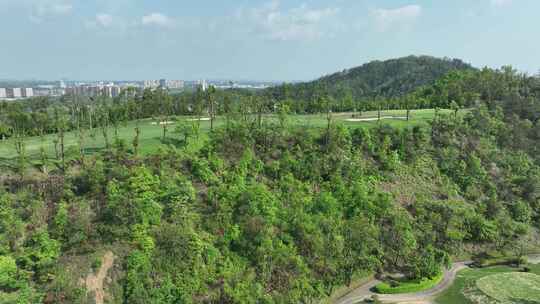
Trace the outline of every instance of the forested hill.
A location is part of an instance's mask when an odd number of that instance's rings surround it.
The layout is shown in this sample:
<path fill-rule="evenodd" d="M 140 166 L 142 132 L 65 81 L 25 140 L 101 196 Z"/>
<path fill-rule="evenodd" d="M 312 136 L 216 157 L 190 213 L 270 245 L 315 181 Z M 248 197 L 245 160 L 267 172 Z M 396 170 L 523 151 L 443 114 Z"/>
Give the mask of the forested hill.
<path fill-rule="evenodd" d="M 164 90 L 147 90 L 140 96 L 102 97 L 93 102 L 80 98 L 44 99 L 0 103 L 0 139 L 0 148 L 11 147 L 11 154 L 0 158 L 0 303 L 86 304 L 90 303 L 139 304 L 245 304 L 317 303 L 328 298 L 334 291 L 370 274 L 402 273 L 405 280 L 421 286 L 438 279 L 452 258 L 472 257 L 480 265 L 509 261 L 518 265 L 527 251 L 537 249 L 540 237 L 540 78 L 521 74 L 509 67 L 494 70 L 452 72 L 405 98 L 416 106 L 434 105 L 437 109 L 429 123 L 413 124 L 414 119 L 391 126 L 385 122 L 340 123 L 330 102 L 303 102 L 303 111 L 319 113 L 320 125 L 302 115 L 289 114 L 298 100 L 268 106 L 261 96 L 224 95 L 231 92 L 211 90 L 173 97 Z M 209 128 L 204 129 L 200 118 L 209 115 Z M 156 152 L 144 152 L 156 142 L 144 138 L 158 140 Z M 41 146 L 38 154 L 29 154 L 33 146 Z M 453 111 L 442 111 L 451 100 Z M 102 143 L 97 149 L 89 145 L 96 140 Z"/>
<path fill-rule="evenodd" d="M 346 70 L 323 77 L 314 81 L 295 84 L 286 84 L 268 89 L 268 93 L 272 94 L 278 100 L 289 98 L 307 100 L 312 100 L 315 95 L 323 92 L 337 99 L 341 99 L 349 97 L 358 100 L 380 97 L 392 98 L 407 94 L 422 86 L 431 84 L 443 76 L 454 70 L 470 70 L 475 68 L 459 59 L 437 58 L 429 56 L 410 56 L 401 58 L 382 61 L 373 61 L 358 67 Z"/>

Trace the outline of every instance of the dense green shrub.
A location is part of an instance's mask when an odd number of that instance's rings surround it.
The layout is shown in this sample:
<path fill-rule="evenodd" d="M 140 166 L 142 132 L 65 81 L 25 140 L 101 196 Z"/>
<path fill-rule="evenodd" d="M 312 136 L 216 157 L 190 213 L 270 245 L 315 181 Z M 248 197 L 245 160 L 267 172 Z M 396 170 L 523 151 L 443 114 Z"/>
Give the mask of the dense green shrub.
<path fill-rule="evenodd" d="M 411 293 L 423 291 L 433 288 L 441 282 L 444 276 L 443 274 L 439 274 L 430 279 L 428 278 L 419 279 L 408 281 L 398 281 L 394 284 L 385 282 L 378 284 L 375 288 L 376 292 L 382 294 L 394 294 Z"/>

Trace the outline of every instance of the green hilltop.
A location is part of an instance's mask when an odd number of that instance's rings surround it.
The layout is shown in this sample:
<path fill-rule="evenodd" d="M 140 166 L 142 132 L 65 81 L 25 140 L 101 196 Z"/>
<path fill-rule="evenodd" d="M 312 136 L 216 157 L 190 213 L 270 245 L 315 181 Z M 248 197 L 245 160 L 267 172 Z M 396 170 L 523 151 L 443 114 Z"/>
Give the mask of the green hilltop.
<path fill-rule="evenodd" d="M 439 58 L 428 56 L 409 56 L 396 59 L 382 61 L 376 60 L 360 66 L 322 77 L 313 81 L 294 84 L 286 84 L 268 89 L 268 93 L 273 95 L 279 99 L 285 98 L 302 99 L 312 99 L 314 95 L 323 92 L 334 98 L 345 98 L 349 96 L 356 100 L 373 98 L 377 97 L 394 98 L 408 94 L 423 86 L 430 85 L 445 75 L 453 71 L 461 71 L 476 70 L 471 65 L 459 59 Z"/>

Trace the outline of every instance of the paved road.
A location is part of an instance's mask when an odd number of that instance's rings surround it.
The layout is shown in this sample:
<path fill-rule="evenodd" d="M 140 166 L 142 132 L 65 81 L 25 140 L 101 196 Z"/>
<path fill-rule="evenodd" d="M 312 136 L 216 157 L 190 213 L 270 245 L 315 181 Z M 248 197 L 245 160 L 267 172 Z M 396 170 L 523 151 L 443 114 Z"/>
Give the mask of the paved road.
<path fill-rule="evenodd" d="M 443 279 L 437 286 L 432 289 L 426 291 L 410 294 L 388 295 L 379 295 L 379 299 L 384 302 L 396 303 L 425 304 L 430 303 L 433 298 L 450 286 L 451 286 L 458 272 L 466 267 L 471 261 L 454 263 L 449 270 L 445 271 Z M 335 304 L 354 304 L 359 303 L 366 299 L 370 298 L 375 294 L 370 290 L 381 282 L 377 280 L 372 280 L 336 301 Z"/>
<path fill-rule="evenodd" d="M 410 294 L 388 295 L 379 295 L 379 299 L 384 302 L 408 304 L 431 304 L 433 299 L 439 294 L 447 288 L 451 286 L 458 272 L 466 267 L 473 262 L 470 261 L 454 263 L 449 270 L 445 271 L 443 279 L 440 284 L 432 289 L 422 292 Z M 357 304 L 376 294 L 370 290 L 375 286 L 381 282 L 377 280 L 372 280 L 354 290 L 336 301 L 335 304 Z M 536 264 L 540 264 L 540 254 L 528 255 L 529 263 Z"/>

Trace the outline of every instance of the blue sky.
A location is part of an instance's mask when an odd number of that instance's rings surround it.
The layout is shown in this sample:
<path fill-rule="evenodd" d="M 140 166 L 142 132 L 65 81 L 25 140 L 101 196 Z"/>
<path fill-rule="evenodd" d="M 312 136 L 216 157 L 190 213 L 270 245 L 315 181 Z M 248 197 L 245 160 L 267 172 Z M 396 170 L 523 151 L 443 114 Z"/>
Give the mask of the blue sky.
<path fill-rule="evenodd" d="M 119 79 L 136 80 L 160 78 L 181 79 L 224 78 L 229 79 L 284 80 L 307 80 L 377 59 L 385 59 L 415 54 L 460 58 L 477 66 L 498 67 L 509 64 L 524 72 L 535 73 L 540 69 L 540 17 L 540 0 L 439 0 L 435 1 L 367 0 L 246 0 L 240 1 L 220 0 L 0 0 L 0 78 L 21 79 Z"/>

